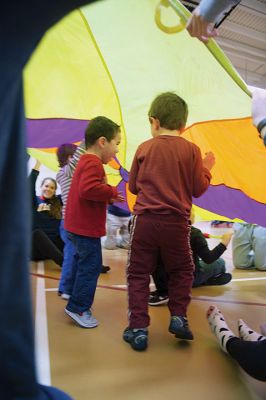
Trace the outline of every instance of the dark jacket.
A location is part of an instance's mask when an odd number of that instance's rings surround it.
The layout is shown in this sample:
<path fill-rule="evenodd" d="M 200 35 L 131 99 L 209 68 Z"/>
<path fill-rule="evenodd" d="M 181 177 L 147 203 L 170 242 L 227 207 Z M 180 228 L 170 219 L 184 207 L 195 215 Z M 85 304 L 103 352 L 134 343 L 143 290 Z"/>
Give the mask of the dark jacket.
<path fill-rule="evenodd" d="M 49 211 L 45 211 L 39 212 L 37 210 L 39 203 L 45 203 L 49 204 L 49 200 L 43 199 L 36 195 L 35 187 L 37 178 L 39 174 L 39 171 L 33 169 L 31 172 L 29 179 L 30 179 L 31 191 L 32 213 L 32 230 L 39 229 L 46 233 L 49 238 L 53 240 L 59 236 L 59 232 L 60 224 L 61 220 L 55 218 L 49 214 Z M 61 200 L 61 196 L 57 196 L 60 198 Z"/>
<path fill-rule="evenodd" d="M 226 246 L 220 242 L 214 249 L 210 250 L 206 239 L 201 231 L 193 226 L 191 228 L 190 243 L 193 254 L 193 258 L 195 266 L 195 273 L 200 266 L 199 260 L 201 260 L 207 264 L 210 264 L 217 260 L 226 250 Z"/>

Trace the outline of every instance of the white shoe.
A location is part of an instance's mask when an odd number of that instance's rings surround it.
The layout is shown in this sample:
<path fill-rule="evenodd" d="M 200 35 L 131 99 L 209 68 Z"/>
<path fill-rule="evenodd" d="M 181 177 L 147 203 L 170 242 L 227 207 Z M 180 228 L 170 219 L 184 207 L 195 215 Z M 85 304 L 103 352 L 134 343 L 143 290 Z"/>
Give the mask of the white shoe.
<path fill-rule="evenodd" d="M 85 311 L 82 313 L 75 313 L 70 311 L 65 308 L 65 313 L 71 317 L 79 326 L 86 328 L 92 328 L 96 327 L 99 323 L 92 315 L 90 311 Z"/>
<path fill-rule="evenodd" d="M 66 293 L 62 293 L 61 295 L 61 299 L 65 300 L 69 300 L 71 296 L 70 295 Z"/>

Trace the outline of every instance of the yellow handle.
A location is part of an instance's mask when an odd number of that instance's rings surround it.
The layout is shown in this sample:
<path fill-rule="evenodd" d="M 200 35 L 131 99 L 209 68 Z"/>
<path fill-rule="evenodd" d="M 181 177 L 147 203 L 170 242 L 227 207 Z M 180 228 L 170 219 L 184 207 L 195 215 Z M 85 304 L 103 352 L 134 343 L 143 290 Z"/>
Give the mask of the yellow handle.
<path fill-rule="evenodd" d="M 186 25 L 186 20 L 180 17 L 180 21 L 178 25 L 174 26 L 167 26 L 162 23 L 161 18 L 161 13 L 162 7 L 169 7 L 170 5 L 168 0 L 161 0 L 157 6 L 155 12 L 155 21 L 158 27 L 163 31 L 168 34 L 181 32 L 185 27 Z"/>

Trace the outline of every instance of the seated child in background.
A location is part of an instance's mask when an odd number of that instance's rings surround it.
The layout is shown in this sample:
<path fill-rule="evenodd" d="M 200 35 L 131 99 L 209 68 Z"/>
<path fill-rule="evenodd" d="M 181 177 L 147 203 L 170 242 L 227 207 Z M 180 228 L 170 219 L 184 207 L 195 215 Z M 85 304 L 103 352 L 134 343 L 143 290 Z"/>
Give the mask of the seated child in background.
<path fill-rule="evenodd" d="M 103 241 L 103 246 L 105 249 L 112 250 L 117 248 L 117 247 L 121 248 L 128 249 L 129 245 L 129 229 L 128 227 L 131 216 L 131 213 L 114 204 L 108 205 L 107 219 L 106 236 Z"/>
<path fill-rule="evenodd" d="M 232 243 L 232 249 L 233 263 L 236 268 L 243 269 L 251 269 L 266 270 L 266 228 L 258 225 L 247 224 L 243 223 L 234 223 L 234 235 Z"/>
<path fill-rule="evenodd" d="M 222 236 L 221 241 L 216 247 L 211 250 L 209 249 L 207 241 L 200 229 L 191 226 L 190 240 L 190 244 L 193 256 L 195 267 L 193 285 L 191 286 L 196 287 L 204 285 L 223 285 L 229 283 L 233 276 L 229 273 L 226 273 L 225 262 L 220 256 L 225 252 L 229 243 L 233 233 L 226 233 Z M 168 303 L 168 278 L 163 264 L 161 258 L 160 258 L 156 268 L 152 275 L 156 289 L 156 290 L 150 293 L 149 305 L 154 306 Z M 193 210 L 191 212 L 191 222 L 193 225 L 195 217 Z"/>
<path fill-rule="evenodd" d="M 65 228 L 68 232 L 68 236 L 72 241 L 76 252 L 71 269 L 72 275 L 72 283 L 71 296 L 65 309 L 66 314 L 70 316 L 80 326 L 86 328 L 92 328 L 98 326 L 98 321 L 93 317 L 90 309 L 93 303 L 98 277 L 101 271 L 102 263 L 101 237 L 105 235 L 105 231 L 107 203 L 111 201 L 124 201 L 124 199 L 119 193 L 116 187 L 108 186 L 103 164 L 106 164 L 116 155 L 121 138 L 120 127 L 108 118 L 100 116 L 92 119 L 87 128 L 85 134 L 85 140 L 86 152 L 80 159 L 74 173 L 67 201 L 65 217 Z"/>

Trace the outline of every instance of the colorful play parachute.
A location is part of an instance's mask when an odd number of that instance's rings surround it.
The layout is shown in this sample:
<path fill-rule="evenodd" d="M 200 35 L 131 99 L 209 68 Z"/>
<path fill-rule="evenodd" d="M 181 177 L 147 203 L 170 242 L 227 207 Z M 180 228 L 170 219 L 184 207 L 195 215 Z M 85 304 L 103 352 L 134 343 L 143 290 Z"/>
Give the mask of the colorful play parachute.
<path fill-rule="evenodd" d="M 184 19 L 189 13 L 177 0 L 164 0 L 160 9 L 157 0 L 108 0 L 94 3 L 70 14 L 46 34 L 25 70 L 25 98 L 28 129 L 28 146 L 30 154 L 52 169 L 57 170 L 55 151 L 57 146 L 65 142 L 79 142 L 83 137 L 88 121 L 98 115 L 104 115 L 121 124 L 123 140 L 117 158 L 106 167 L 110 183 L 117 185 L 127 193 L 127 204 L 131 209 L 135 199 L 127 190 L 128 173 L 136 147 L 150 136 L 147 112 L 151 101 L 158 94 L 165 91 L 174 91 L 184 98 L 189 106 L 189 119 L 184 136 L 198 145 L 203 153 L 211 150 L 215 153 L 216 159 L 211 186 L 205 194 L 194 202 L 201 217 L 213 219 L 237 219 L 266 226 L 266 151 L 251 121 L 251 100 L 245 85 L 213 40 L 207 46 L 189 36 L 185 29 L 177 33 L 168 33 L 167 26 L 173 26 L 180 22 L 177 13 Z"/>

